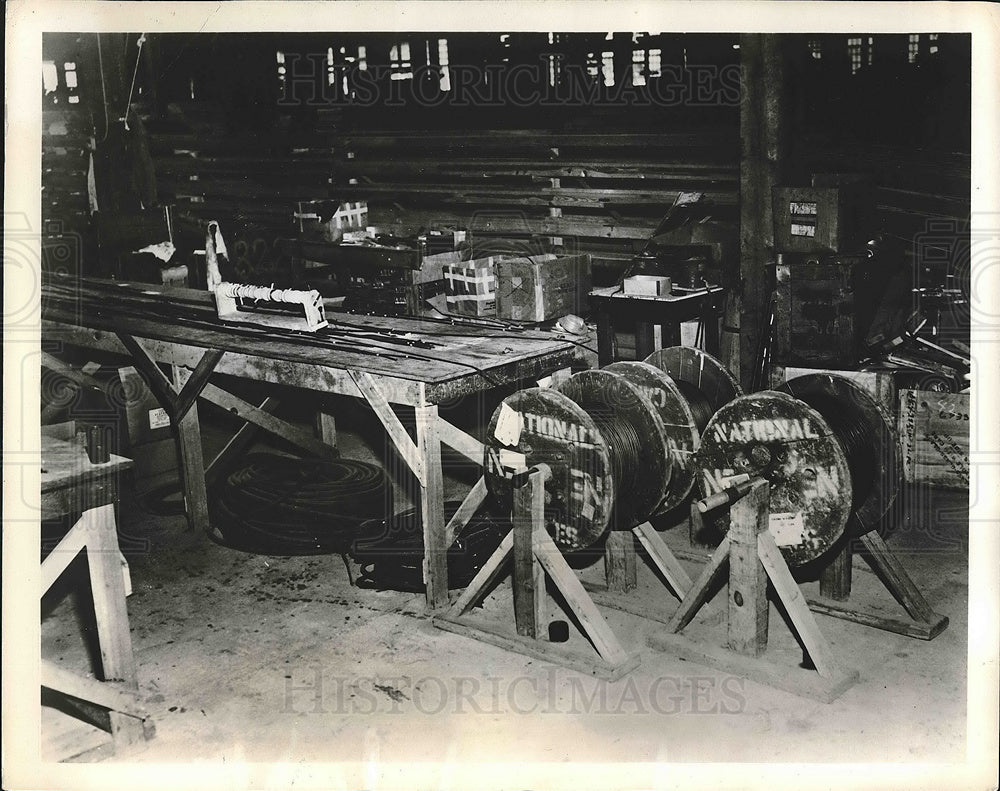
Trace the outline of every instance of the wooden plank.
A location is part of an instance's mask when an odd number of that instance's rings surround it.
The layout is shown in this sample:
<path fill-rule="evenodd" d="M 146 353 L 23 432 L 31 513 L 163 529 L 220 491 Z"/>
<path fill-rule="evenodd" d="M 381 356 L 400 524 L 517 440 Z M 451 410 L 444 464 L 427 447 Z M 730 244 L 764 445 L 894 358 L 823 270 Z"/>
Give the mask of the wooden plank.
<path fill-rule="evenodd" d="M 259 427 L 255 424 L 248 421 L 232 436 L 225 446 L 206 467 L 206 487 L 211 488 L 222 474 L 224 475 L 231 462 L 245 453 L 254 441 Z M 255 408 L 272 416 L 280 406 L 279 400 L 269 396 L 264 398 L 260 405 Z"/>
<path fill-rule="evenodd" d="M 368 373 L 351 370 L 349 373 L 360 391 L 382 424 L 401 457 L 422 486 L 426 486 L 426 477 L 425 460 L 421 451 L 411 438 L 376 383 Z M 440 462 L 439 440 L 435 439 L 438 444 L 438 466 Z M 418 436 L 420 423 L 418 419 Z"/>
<path fill-rule="evenodd" d="M 41 587 L 40 594 L 43 595 L 48 591 L 69 565 L 86 546 L 90 536 L 90 528 L 88 522 L 84 520 L 80 520 L 64 535 L 57 545 L 46 557 L 41 564 Z"/>
<path fill-rule="evenodd" d="M 730 527 L 728 536 L 730 543 L 728 597 L 728 645 L 734 652 L 758 658 L 766 649 L 768 641 L 769 609 L 767 597 L 767 577 L 764 567 L 758 557 L 758 535 L 768 531 L 769 497 L 769 486 L 765 481 L 754 485 L 746 496 L 734 503 L 730 510 Z"/>
<path fill-rule="evenodd" d="M 832 558 L 822 572 L 820 579 L 820 592 L 822 596 L 839 601 L 844 601 L 850 598 L 852 586 L 853 554 L 852 545 L 853 540 L 848 531 L 841 540 L 842 546 L 836 550 Z"/>
<path fill-rule="evenodd" d="M 799 587 L 792 576 L 768 529 L 759 533 L 757 547 L 758 555 L 774 588 L 795 628 L 818 674 L 828 679 L 833 679 L 840 674 L 835 660 L 827 642 L 807 605 Z"/>
<path fill-rule="evenodd" d="M 485 456 L 485 447 L 483 443 L 442 418 L 440 418 L 438 427 L 440 438 L 443 443 L 475 463 L 482 466 Z"/>
<path fill-rule="evenodd" d="M 465 590 L 451 606 L 448 611 L 448 616 L 454 618 L 462 615 L 479 602 L 496 580 L 513 548 L 513 530 L 510 530 L 487 561 L 483 565 Z"/>
<path fill-rule="evenodd" d="M 82 517 L 89 526 L 87 556 L 104 680 L 119 680 L 125 689 L 136 690 L 138 686 L 127 612 L 125 584 L 118 558 L 118 545 L 113 504 L 109 504 L 86 512 Z M 125 714 L 110 712 L 111 730 L 117 749 L 122 749 L 143 741 L 144 737 L 141 721 Z"/>
<path fill-rule="evenodd" d="M 751 657 L 735 653 L 725 648 L 696 642 L 682 635 L 658 633 L 649 636 L 646 641 L 653 648 L 684 660 L 715 668 L 723 672 L 743 677 L 755 682 L 786 691 L 793 694 L 827 703 L 832 702 L 859 681 L 857 670 L 839 671 L 829 678 L 823 677 L 811 670 L 769 662 L 759 657 Z"/>
<path fill-rule="evenodd" d="M 41 444 L 40 465 L 41 469 L 40 492 L 44 494 L 62 489 L 84 487 L 95 489 L 112 483 L 126 470 L 133 466 L 133 461 L 111 453 L 108 463 L 96 464 L 90 462 L 84 447 L 74 441 L 61 440 L 50 435 L 41 434 Z"/>
<path fill-rule="evenodd" d="M 631 532 L 613 530 L 609 532 L 606 539 L 604 560 L 605 564 L 605 574 L 609 591 L 617 593 L 626 593 L 637 586 L 637 566 L 634 539 Z"/>
<path fill-rule="evenodd" d="M 202 391 L 201 397 L 236 416 L 292 443 L 303 450 L 320 458 L 330 458 L 333 454 L 333 449 L 310 433 L 277 417 L 267 410 L 253 405 L 209 382 Z"/>
<path fill-rule="evenodd" d="M 434 617 L 433 624 L 438 628 L 489 643 L 505 650 L 516 652 L 539 660 L 558 664 L 586 675 L 590 675 L 611 682 L 617 681 L 637 667 L 640 660 L 638 654 L 628 654 L 619 662 L 610 662 L 593 653 L 585 653 L 576 649 L 510 634 L 492 625 L 473 621 L 468 617 L 454 617 L 450 615 Z"/>
<path fill-rule="evenodd" d="M 604 660 L 613 665 L 621 664 L 627 660 L 627 654 L 575 574 L 569 567 L 558 548 L 546 533 L 536 534 L 536 544 L 535 553 L 545 570 L 562 594 L 566 603 L 576 616 L 585 633 Z"/>
<path fill-rule="evenodd" d="M 484 478 L 481 476 L 474 485 L 445 527 L 445 546 L 449 548 L 453 545 L 456 537 L 463 530 L 485 499 L 488 493 Z"/>
<path fill-rule="evenodd" d="M 723 564 L 728 562 L 729 556 L 729 539 L 727 535 L 713 553 L 707 564 L 704 565 L 699 576 L 688 590 L 678 608 L 670 620 L 668 628 L 671 632 L 680 632 L 691 620 L 707 598 L 712 583 Z"/>
<path fill-rule="evenodd" d="M 633 534 L 637 537 L 652 561 L 671 587 L 676 596 L 682 599 L 692 586 L 692 582 L 674 554 L 649 522 L 645 522 L 633 528 Z"/>
<path fill-rule="evenodd" d="M 512 587 L 516 630 L 520 636 L 537 639 L 542 636 L 541 631 L 545 626 L 545 580 L 544 573 L 536 555 L 536 531 L 544 529 L 544 479 L 542 473 L 536 470 L 530 473 L 524 485 L 515 487 L 513 494 L 512 518 L 513 524 L 513 570 Z"/>
<path fill-rule="evenodd" d="M 77 675 L 43 658 L 40 667 L 40 685 L 64 694 L 96 704 L 105 708 L 141 719 L 146 719 L 148 714 L 141 699 L 136 691 L 118 683 L 98 680 Z"/>
<path fill-rule="evenodd" d="M 876 572 L 883 580 L 890 592 L 914 619 L 926 622 L 934 620 L 938 617 L 933 610 L 896 556 L 875 531 L 871 531 L 860 538 L 865 553 L 865 557 Z"/>
<path fill-rule="evenodd" d="M 171 419 L 178 423 L 195 402 L 201 392 L 206 385 L 216 366 L 225 354 L 224 350 L 211 349 L 206 352 L 190 374 L 177 396 Z"/>
<path fill-rule="evenodd" d="M 935 613 L 932 619 L 928 621 L 890 617 L 879 611 L 866 607 L 817 596 L 809 596 L 806 601 L 813 612 L 917 639 L 930 640 L 942 633 L 949 623 L 948 617 Z"/>
<path fill-rule="evenodd" d="M 447 546 L 445 542 L 445 526 L 443 480 L 441 461 L 441 444 L 438 432 L 438 407 L 433 405 L 415 407 L 418 456 L 416 462 L 421 474 L 417 475 L 420 482 L 420 508 L 424 542 L 423 576 L 425 584 L 427 605 L 430 610 L 446 607 L 449 602 L 448 594 L 449 586 L 448 581 Z M 362 374 L 358 377 L 359 387 L 366 375 Z M 370 383 L 365 383 L 364 388 L 370 387 Z"/>

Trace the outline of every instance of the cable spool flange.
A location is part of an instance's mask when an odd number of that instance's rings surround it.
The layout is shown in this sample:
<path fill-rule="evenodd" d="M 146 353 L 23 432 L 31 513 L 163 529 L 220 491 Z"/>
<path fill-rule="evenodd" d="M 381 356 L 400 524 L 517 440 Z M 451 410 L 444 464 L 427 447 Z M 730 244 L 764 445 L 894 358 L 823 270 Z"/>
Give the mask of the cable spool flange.
<path fill-rule="evenodd" d="M 611 522 L 613 529 L 630 529 L 655 513 L 668 491 L 673 467 L 666 429 L 658 411 L 640 386 L 618 372 L 601 369 L 579 372 L 555 387 L 582 407 L 596 422 L 603 441 L 607 443 L 612 466 L 616 499 Z"/>
<path fill-rule="evenodd" d="M 693 488 L 696 476 L 692 458 L 699 439 L 699 433 L 690 406 L 672 378 L 662 370 L 646 362 L 624 361 L 607 365 L 602 370 L 616 373 L 624 377 L 641 390 L 663 421 L 669 455 L 672 461 L 671 478 L 664 497 L 654 513 L 664 513 L 685 501 Z"/>
<path fill-rule="evenodd" d="M 654 351 L 645 361 L 668 374 L 688 400 L 698 426 L 699 431 L 703 429 L 709 418 L 723 406 L 744 393 L 736 379 L 718 359 L 701 350 L 684 346 L 675 346 Z M 699 407 L 699 401 L 704 401 L 704 407 Z M 698 393 L 694 393 L 691 388 L 697 389 Z"/>
<path fill-rule="evenodd" d="M 695 463 L 701 472 L 698 482 L 702 494 L 706 496 L 724 490 L 733 476 L 745 473 L 753 478 L 762 477 L 770 482 L 770 531 L 788 563 L 796 567 L 817 558 L 833 545 L 843 533 L 852 509 L 852 490 L 849 466 L 840 442 L 829 425 L 817 410 L 785 393 L 766 391 L 737 398 L 721 408 L 708 423 L 695 456 Z M 728 512 L 706 514 L 721 532 L 728 531 Z"/>
<path fill-rule="evenodd" d="M 850 469 L 852 485 L 852 513 L 849 528 L 854 535 L 862 535 L 874 529 L 885 530 L 888 526 L 884 518 L 890 511 L 899 493 L 902 479 L 899 444 L 891 420 L 872 395 L 847 378 L 829 374 L 808 374 L 790 380 L 778 389 L 809 405 L 821 414 L 841 442 Z"/>
<path fill-rule="evenodd" d="M 512 477 L 516 470 L 544 463 L 551 469 L 551 478 L 545 485 L 545 526 L 555 542 L 564 549 L 580 549 L 595 543 L 608 528 L 615 497 L 614 482 L 611 473 L 611 459 L 593 418 L 572 399 L 552 388 L 529 388 L 508 396 L 493 414 L 488 429 L 485 451 L 484 474 L 488 492 L 506 508 L 512 505 Z"/>

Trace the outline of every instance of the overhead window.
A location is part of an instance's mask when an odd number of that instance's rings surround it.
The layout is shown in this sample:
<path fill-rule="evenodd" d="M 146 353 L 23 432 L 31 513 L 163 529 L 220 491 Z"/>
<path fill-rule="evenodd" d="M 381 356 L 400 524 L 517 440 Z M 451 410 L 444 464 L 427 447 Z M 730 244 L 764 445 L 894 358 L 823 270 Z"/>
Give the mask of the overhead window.
<path fill-rule="evenodd" d="M 920 34 L 910 34 L 908 41 L 908 62 L 912 64 L 916 61 L 919 53 L 920 41 Z"/>
<path fill-rule="evenodd" d="M 853 75 L 861 68 L 862 62 L 862 40 L 859 36 L 858 38 L 848 38 L 847 43 L 847 50 L 850 63 L 851 73 Z"/>
<path fill-rule="evenodd" d="M 413 78 L 412 67 L 409 42 L 404 41 L 390 48 L 390 63 L 391 67 L 390 80 L 404 80 Z"/>

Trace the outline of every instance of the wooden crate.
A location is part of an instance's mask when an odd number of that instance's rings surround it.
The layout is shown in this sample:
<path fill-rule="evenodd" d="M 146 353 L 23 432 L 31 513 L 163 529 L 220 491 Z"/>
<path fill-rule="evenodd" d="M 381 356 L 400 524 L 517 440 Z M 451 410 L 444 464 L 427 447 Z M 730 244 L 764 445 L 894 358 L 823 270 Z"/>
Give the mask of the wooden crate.
<path fill-rule="evenodd" d="M 793 367 L 774 365 L 771 370 L 771 386 L 776 388 L 788 380 L 811 374 L 831 374 L 847 378 L 873 396 L 890 417 L 895 418 L 898 407 L 897 387 L 894 378 L 890 373 L 879 371 L 864 371 Z"/>
<path fill-rule="evenodd" d="M 773 358 L 780 363 L 808 367 L 849 369 L 858 362 L 872 314 L 878 286 L 867 259 L 852 257 L 836 257 L 802 260 L 780 255 L 776 271 L 776 326 Z"/>
<path fill-rule="evenodd" d="M 899 432 L 902 446 L 904 479 L 910 483 L 926 484 L 944 488 L 967 489 L 969 485 L 970 394 L 944 394 L 927 391 L 901 390 L 899 396 Z"/>
<path fill-rule="evenodd" d="M 558 256 L 554 253 L 503 259 L 497 263 L 497 283 L 496 308 L 498 317 L 514 321 L 539 322 L 564 316 L 586 312 L 591 284 L 591 255 Z"/>

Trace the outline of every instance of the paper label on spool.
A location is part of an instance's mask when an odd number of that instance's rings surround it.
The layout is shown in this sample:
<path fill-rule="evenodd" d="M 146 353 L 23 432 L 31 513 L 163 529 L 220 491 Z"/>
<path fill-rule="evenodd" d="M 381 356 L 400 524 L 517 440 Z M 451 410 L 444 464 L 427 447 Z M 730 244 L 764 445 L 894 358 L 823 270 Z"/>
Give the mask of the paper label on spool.
<path fill-rule="evenodd" d="M 523 469 L 527 466 L 525 454 L 507 449 L 500 449 L 500 466 L 506 469 L 517 470 Z"/>
<path fill-rule="evenodd" d="M 149 410 L 148 416 L 150 429 L 157 429 L 169 426 L 170 424 L 170 418 L 166 411 L 162 408 L 155 408 Z"/>
<path fill-rule="evenodd" d="M 511 408 L 505 403 L 500 404 L 500 412 L 494 432 L 495 438 L 502 444 L 509 446 L 516 446 L 519 442 L 524 423 L 522 415 Z"/>
<path fill-rule="evenodd" d="M 778 546 L 793 546 L 801 544 L 805 536 L 803 521 L 801 512 L 778 512 L 769 514 L 769 531 Z"/>

